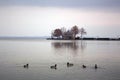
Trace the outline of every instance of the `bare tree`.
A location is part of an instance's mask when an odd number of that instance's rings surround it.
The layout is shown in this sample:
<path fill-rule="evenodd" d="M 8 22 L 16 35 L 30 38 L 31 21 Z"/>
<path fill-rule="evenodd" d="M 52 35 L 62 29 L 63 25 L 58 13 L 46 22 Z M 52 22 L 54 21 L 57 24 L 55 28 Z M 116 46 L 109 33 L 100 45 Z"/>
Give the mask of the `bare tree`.
<path fill-rule="evenodd" d="M 66 28 L 64 27 L 61 28 L 62 36 L 63 37 L 64 36 L 66 32 Z"/>
<path fill-rule="evenodd" d="M 56 29 L 52 32 L 52 36 L 55 37 L 60 38 L 61 35 L 62 37 L 62 33 L 61 29 Z"/>
<path fill-rule="evenodd" d="M 73 35 L 74 40 L 76 36 L 79 32 L 79 30 L 77 26 L 76 25 L 71 28 L 72 35 L 73 33 Z"/>
<path fill-rule="evenodd" d="M 83 35 L 87 34 L 87 33 L 84 28 L 82 28 L 79 30 L 80 36 L 81 34 L 81 39 L 83 39 Z"/>

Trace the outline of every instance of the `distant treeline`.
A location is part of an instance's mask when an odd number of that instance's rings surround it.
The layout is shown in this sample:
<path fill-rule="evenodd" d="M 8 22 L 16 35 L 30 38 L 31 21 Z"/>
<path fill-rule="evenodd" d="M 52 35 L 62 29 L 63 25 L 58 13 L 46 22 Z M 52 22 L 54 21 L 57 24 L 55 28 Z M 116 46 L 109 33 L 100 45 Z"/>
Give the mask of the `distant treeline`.
<path fill-rule="evenodd" d="M 7 39 L 46 39 L 48 37 L 0 37 L 0 39 L 4 39 L 2 40 Z"/>

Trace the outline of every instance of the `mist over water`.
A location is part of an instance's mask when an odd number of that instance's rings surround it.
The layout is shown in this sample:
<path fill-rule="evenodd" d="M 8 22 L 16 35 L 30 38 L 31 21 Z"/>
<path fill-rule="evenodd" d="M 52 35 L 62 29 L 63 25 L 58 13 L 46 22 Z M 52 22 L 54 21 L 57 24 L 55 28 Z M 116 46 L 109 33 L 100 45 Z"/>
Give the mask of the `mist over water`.
<path fill-rule="evenodd" d="M 120 42 L 118 41 L 86 41 L 74 40 L 76 41 L 68 40 L 60 40 L 62 41 L 56 40 L 41 40 L 37 39 L 39 40 L 0 40 L 0 80 L 81 80 L 79 79 L 86 80 L 118 80 L 120 79 L 119 74 L 120 76 L 120 68 L 119 70 L 120 64 Z M 57 69 L 51 69 L 50 66 L 55 65 L 53 64 L 57 64 Z M 74 65 L 70 67 L 67 67 L 67 62 L 73 63 Z M 28 68 L 24 68 L 23 65 L 29 63 L 29 67 Z M 94 69 L 94 65 L 96 64 L 98 65 L 98 69 Z M 86 70 L 85 68 L 84 70 L 82 67 L 83 64 L 87 66 Z"/>

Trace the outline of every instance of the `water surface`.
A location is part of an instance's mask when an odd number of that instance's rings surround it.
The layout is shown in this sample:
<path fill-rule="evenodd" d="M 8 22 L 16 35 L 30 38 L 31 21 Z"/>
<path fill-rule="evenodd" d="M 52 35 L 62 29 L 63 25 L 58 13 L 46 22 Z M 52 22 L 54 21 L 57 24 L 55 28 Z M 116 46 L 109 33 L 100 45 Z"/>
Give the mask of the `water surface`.
<path fill-rule="evenodd" d="M 36 40 L 32 39 L 24 40 L 17 40 L 15 39 L 11 40 L 7 39 L 9 40 L 0 40 L 0 80 L 120 80 L 120 41 L 80 41 L 64 40 L 58 41 L 60 40 L 48 40 L 40 39 Z M 74 64 L 74 66 L 68 67 L 66 65 L 67 62 L 70 62 Z M 57 64 L 57 69 L 51 69 L 50 66 L 56 64 Z M 27 63 L 29 63 L 29 68 L 23 68 L 23 65 Z M 84 63 L 87 67 L 88 68 L 84 69 L 81 67 Z M 94 64 L 98 64 L 98 69 L 94 69 Z"/>

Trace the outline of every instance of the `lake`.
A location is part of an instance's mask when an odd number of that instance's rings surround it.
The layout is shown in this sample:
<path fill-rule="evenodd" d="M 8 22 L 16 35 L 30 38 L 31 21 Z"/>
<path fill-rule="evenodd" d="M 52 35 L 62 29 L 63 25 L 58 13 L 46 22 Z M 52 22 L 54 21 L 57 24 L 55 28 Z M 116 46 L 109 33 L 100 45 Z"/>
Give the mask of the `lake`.
<path fill-rule="evenodd" d="M 36 39 L 1 39 L 0 42 L 0 80 L 120 80 L 120 41 L 93 41 L 67 40 L 54 40 Z M 66 66 L 67 62 L 73 63 L 75 65 L 68 67 Z M 52 69 L 49 67 L 55 64 L 57 64 L 57 68 L 56 69 Z M 23 65 L 28 64 L 26 63 L 30 64 L 28 68 L 24 68 Z M 94 69 L 94 68 L 95 63 L 96 64 L 98 65 L 98 69 Z M 84 70 L 82 67 L 83 64 L 87 66 Z"/>

